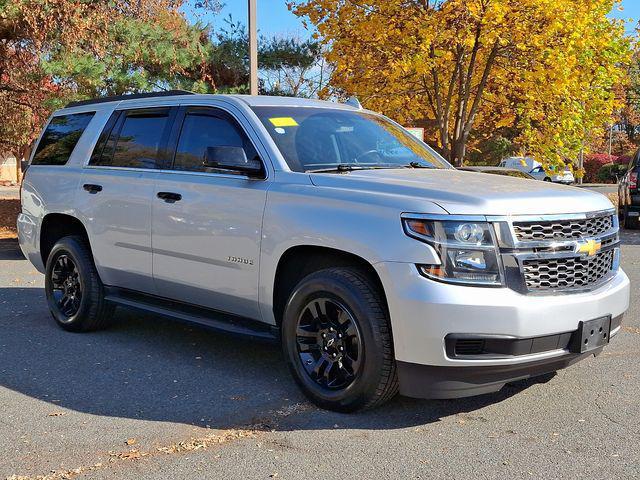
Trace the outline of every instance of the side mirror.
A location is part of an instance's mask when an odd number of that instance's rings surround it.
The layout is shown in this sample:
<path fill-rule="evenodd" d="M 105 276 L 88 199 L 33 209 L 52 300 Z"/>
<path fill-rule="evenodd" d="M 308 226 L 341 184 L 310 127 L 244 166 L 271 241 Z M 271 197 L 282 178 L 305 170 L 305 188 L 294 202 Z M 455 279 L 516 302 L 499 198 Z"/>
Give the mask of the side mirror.
<path fill-rule="evenodd" d="M 264 178 L 264 171 L 262 163 L 258 157 L 251 160 L 247 159 L 246 153 L 243 147 L 227 146 L 216 146 L 214 147 L 207 147 L 203 164 L 206 167 L 214 169 L 225 170 L 244 174 L 252 178 Z"/>

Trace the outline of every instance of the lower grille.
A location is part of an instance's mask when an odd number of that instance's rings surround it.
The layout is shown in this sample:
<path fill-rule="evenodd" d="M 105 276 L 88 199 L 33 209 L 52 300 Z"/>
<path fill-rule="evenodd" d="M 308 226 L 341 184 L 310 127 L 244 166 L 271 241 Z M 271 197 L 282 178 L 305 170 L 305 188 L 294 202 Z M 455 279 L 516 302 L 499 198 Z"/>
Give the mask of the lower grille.
<path fill-rule="evenodd" d="M 588 287 L 597 283 L 610 274 L 614 265 L 614 250 L 609 250 L 590 257 L 580 257 L 545 259 L 525 260 L 522 265 L 527 288 L 531 291 L 540 291 L 571 288 L 576 287 Z"/>
<path fill-rule="evenodd" d="M 454 350 L 454 354 L 457 356 L 475 355 L 479 355 L 483 353 L 484 345 L 484 339 L 458 339 L 455 343 Z"/>

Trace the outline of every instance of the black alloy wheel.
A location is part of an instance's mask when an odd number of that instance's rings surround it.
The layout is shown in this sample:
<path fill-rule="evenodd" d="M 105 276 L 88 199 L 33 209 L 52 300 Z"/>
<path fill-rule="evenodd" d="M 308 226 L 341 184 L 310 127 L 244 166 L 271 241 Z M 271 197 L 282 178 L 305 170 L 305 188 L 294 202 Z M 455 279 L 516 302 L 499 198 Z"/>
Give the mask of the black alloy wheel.
<path fill-rule="evenodd" d="M 78 312 L 80 308 L 82 297 L 82 285 L 78 269 L 72 258 L 65 254 L 62 254 L 58 256 L 54 265 L 51 278 L 52 282 L 52 294 L 54 302 L 59 311 L 64 317 L 73 318 Z"/>
<path fill-rule="evenodd" d="M 327 268 L 310 273 L 299 281 L 291 293 L 285 309 L 281 325 L 283 350 L 287 363 L 295 381 L 310 400 L 320 407 L 341 412 L 347 412 L 376 407 L 393 398 L 398 390 L 398 385 L 389 316 L 383 292 L 372 274 L 357 267 L 344 266 Z"/>
<path fill-rule="evenodd" d="M 329 389 L 342 389 L 351 384 L 358 374 L 363 355 L 361 334 L 351 312 L 338 301 L 330 298 L 320 297 L 309 302 L 300 314 L 296 331 L 298 355 L 304 369 L 311 379 L 322 387 Z"/>
<path fill-rule="evenodd" d="M 46 261 L 45 284 L 45 293 L 50 311 L 57 324 L 65 330 L 76 332 L 83 332 L 96 330 L 106 327 L 112 320 L 114 309 L 114 305 L 106 301 L 104 287 L 99 277 L 87 239 L 80 236 L 73 235 L 64 237 L 58 240 L 51 250 Z"/>

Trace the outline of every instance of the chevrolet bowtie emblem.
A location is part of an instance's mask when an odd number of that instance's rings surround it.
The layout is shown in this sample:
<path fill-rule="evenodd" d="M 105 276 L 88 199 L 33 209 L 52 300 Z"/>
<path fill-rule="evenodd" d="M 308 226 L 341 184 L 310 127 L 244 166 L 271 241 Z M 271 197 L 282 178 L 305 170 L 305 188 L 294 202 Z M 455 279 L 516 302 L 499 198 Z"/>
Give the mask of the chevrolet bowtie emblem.
<path fill-rule="evenodd" d="M 585 254 L 589 256 L 593 256 L 597 254 L 601 249 L 602 245 L 600 241 L 592 240 L 586 240 L 588 241 L 579 242 L 576 248 L 576 253 L 581 253 Z"/>

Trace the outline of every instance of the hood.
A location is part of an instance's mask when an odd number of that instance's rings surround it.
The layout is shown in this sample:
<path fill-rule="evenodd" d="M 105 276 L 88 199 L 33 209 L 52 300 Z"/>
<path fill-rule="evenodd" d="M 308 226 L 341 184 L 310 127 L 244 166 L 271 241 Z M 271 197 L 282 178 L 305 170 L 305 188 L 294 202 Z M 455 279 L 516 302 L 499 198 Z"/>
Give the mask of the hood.
<path fill-rule="evenodd" d="M 603 195 L 585 189 L 558 185 L 552 183 L 477 172 L 462 171 L 450 169 L 381 169 L 379 170 L 358 170 L 345 173 L 320 173 L 310 174 L 312 182 L 318 186 L 414 197 L 435 203 L 451 214 L 478 215 L 509 215 L 578 213 L 604 210 L 614 208 L 608 198 Z"/>

